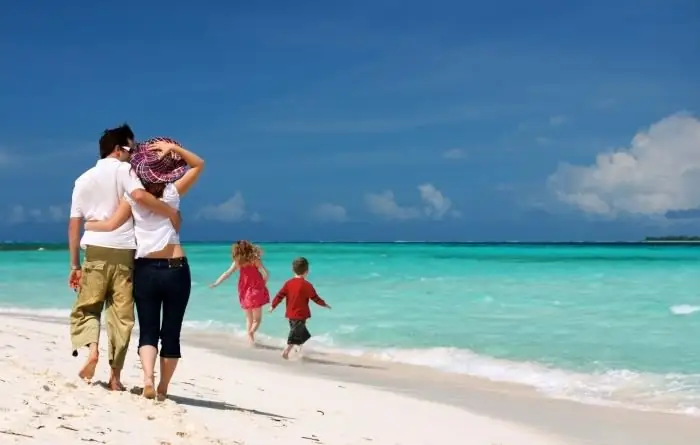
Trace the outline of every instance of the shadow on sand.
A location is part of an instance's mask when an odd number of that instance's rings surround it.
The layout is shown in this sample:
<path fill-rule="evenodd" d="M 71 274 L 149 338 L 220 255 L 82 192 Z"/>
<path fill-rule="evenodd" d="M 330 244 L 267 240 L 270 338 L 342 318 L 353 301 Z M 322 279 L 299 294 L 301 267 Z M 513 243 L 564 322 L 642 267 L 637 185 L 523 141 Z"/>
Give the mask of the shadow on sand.
<path fill-rule="evenodd" d="M 302 356 L 301 361 L 303 362 L 322 365 L 339 366 L 354 368 L 379 370 L 386 369 L 382 367 L 369 365 L 336 361 L 318 358 L 314 357 Z M 281 352 L 283 348 L 279 347 L 262 344 L 256 344 L 255 349 Z M 324 353 L 314 352 L 314 355 L 325 355 Z"/>
<path fill-rule="evenodd" d="M 194 407 L 198 407 L 226 411 L 234 411 L 266 417 L 274 421 L 295 420 L 292 418 L 272 413 L 240 407 L 226 402 L 207 400 L 175 395 L 168 395 L 166 399 L 179 404 Z M 135 395 L 142 395 L 143 388 L 139 386 L 134 386 L 129 392 Z"/>

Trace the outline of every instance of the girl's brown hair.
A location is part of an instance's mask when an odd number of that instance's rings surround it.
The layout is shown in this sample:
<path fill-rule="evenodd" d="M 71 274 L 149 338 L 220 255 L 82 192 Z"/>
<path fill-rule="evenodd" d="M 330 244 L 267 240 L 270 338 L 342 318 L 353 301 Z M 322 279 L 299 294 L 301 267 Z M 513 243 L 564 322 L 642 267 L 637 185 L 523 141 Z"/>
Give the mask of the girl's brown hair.
<path fill-rule="evenodd" d="M 233 259 L 237 264 L 242 266 L 254 264 L 261 259 L 262 251 L 259 247 L 246 240 L 240 240 L 232 245 L 232 255 Z"/>

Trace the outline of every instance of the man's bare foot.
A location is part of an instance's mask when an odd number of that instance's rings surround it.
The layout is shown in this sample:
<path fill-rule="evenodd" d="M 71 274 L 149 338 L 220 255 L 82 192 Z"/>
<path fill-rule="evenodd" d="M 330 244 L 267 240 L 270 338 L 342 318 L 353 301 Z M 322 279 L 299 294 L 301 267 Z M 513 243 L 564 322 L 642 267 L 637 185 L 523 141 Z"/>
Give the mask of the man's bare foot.
<path fill-rule="evenodd" d="M 112 368 L 112 371 L 109 380 L 108 386 L 109 390 L 114 391 L 125 391 L 126 389 L 124 385 L 121 382 L 120 378 L 121 370 L 119 370 Z"/>
<path fill-rule="evenodd" d="M 108 386 L 109 390 L 114 391 L 125 391 L 126 389 L 124 385 L 118 380 L 114 379 L 110 379 Z"/>
<path fill-rule="evenodd" d="M 79 372 L 78 376 L 86 382 L 90 382 L 94 376 L 96 368 L 99 358 L 99 351 L 91 351 L 84 365 Z"/>

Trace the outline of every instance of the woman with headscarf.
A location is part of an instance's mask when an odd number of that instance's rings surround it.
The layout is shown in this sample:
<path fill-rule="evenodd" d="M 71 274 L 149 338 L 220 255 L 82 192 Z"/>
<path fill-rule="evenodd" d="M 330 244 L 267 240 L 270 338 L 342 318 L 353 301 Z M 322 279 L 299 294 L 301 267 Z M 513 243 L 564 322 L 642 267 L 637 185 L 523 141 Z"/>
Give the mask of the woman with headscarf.
<path fill-rule="evenodd" d="M 150 398 L 166 399 L 169 385 L 181 356 L 180 347 L 180 334 L 191 290 L 191 278 L 189 265 L 183 248 L 180 243 L 178 231 L 169 219 L 149 211 L 125 196 L 118 210 L 109 220 L 87 222 L 85 229 L 97 231 L 113 231 L 133 216 L 137 245 L 133 275 L 133 295 L 139 323 L 139 344 L 138 351 L 142 366 L 144 382 L 143 397 Z M 139 144 L 130 161 L 134 172 L 144 185 L 145 190 L 169 205 L 179 210 L 181 196 L 186 194 L 198 179 L 205 164 L 200 157 L 184 148 L 172 139 L 164 138 L 155 138 Z M 159 340 L 161 344 L 160 355 L 160 380 L 156 389 L 154 377 Z M 162 309 L 163 319 L 159 319 Z"/>

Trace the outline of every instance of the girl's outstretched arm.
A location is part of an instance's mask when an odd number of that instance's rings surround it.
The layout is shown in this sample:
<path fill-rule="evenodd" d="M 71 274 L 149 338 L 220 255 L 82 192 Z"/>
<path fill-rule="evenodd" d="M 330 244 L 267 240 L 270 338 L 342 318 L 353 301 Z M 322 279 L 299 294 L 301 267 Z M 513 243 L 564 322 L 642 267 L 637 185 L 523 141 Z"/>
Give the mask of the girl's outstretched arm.
<path fill-rule="evenodd" d="M 208 287 L 213 288 L 214 288 L 221 284 L 222 282 L 226 280 L 236 271 L 238 267 L 236 263 L 234 261 L 229 268 L 213 283 Z"/>
<path fill-rule="evenodd" d="M 126 199 L 122 198 L 119 206 L 117 210 L 109 219 L 100 221 L 88 221 L 85 225 L 85 230 L 101 232 L 110 232 L 122 226 L 132 216 L 131 207 L 129 203 Z"/>
<path fill-rule="evenodd" d="M 264 265 L 260 259 L 256 263 L 257 268 L 259 269 L 264 280 L 267 283 L 269 277 L 269 273 L 265 266 Z"/>

